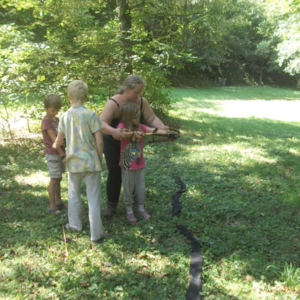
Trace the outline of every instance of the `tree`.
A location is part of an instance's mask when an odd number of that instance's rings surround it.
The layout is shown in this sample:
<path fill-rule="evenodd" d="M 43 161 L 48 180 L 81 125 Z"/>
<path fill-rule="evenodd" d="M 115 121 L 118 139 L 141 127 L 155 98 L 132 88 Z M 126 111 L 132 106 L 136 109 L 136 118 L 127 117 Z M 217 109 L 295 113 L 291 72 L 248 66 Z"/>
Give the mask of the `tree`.
<path fill-rule="evenodd" d="M 297 1 L 288 1 L 288 7 L 287 11 L 283 15 L 283 20 L 279 21 L 276 29 L 276 34 L 281 38 L 281 42 L 277 46 L 278 55 L 278 59 L 279 65 L 284 67 L 284 70 L 288 73 L 292 75 L 300 75 L 300 12 L 300 3 Z"/>
<path fill-rule="evenodd" d="M 42 94 L 57 92 L 66 100 L 66 88 L 68 83 L 74 79 L 81 79 L 87 82 L 91 100 L 98 103 L 105 101 L 107 97 L 112 95 L 123 79 L 131 73 L 141 75 L 147 82 L 145 94 L 155 108 L 162 109 L 169 107 L 171 101 L 165 89 L 177 76 L 207 78 L 211 81 L 218 77 L 227 77 L 230 84 L 238 83 L 261 84 L 272 81 L 271 77 L 285 70 L 288 74 L 295 75 L 299 74 L 299 3 L 294 0 L 221 0 L 217 1 L 199 0 L 68 0 L 62 1 L 42 0 L 0 0 L 0 57 L 2 69 L 2 78 L 7 75 L 11 82 L 15 82 L 14 91 L 25 96 L 29 93 Z"/>
<path fill-rule="evenodd" d="M 132 73 L 132 68 L 131 59 L 130 59 L 132 55 L 132 44 L 130 38 L 132 26 L 131 14 L 130 9 L 128 2 L 128 0 L 116 0 L 117 5 L 119 22 L 120 30 L 120 40 L 122 47 L 124 57 L 123 58 L 123 62 L 126 66 L 125 71 L 129 73 L 129 74 Z"/>

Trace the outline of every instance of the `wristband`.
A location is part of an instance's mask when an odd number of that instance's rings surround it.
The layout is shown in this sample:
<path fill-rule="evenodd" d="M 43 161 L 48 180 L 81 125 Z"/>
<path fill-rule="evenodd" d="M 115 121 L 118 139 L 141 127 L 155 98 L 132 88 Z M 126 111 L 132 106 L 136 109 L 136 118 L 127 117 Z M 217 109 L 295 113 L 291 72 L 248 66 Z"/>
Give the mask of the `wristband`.
<path fill-rule="evenodd" d="M 156 133 L 158 130 L 158 128 L 155 128 L 152 133 Z"/>

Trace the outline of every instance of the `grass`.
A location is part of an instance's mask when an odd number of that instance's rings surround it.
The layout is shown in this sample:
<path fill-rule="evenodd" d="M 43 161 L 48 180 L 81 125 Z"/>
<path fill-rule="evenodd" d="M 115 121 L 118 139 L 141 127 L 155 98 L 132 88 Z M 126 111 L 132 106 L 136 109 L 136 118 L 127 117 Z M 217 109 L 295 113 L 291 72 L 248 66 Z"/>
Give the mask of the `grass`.
<path fill-rule="evenodd" d="M 111 235 L 105 244 L 90 245 L 85 189 L 83 184 L 84 229 L 81 233 L 67 232 L 69 257 L 64 257 L 65 249 L 61 228 L 67 221 L 66 213 L 59 218 L 47 214 L 47 189 L 48 177 L 40 136 L 13 140 L 4 140 L 0 149 L 0 194 L 1 201 L 0 222 L 0 299 L 185 299 L 189 276 L 190 244 L 174 227 L 179 223 L 189 228 L 201 244 L 204 263 L 202 275 L 203 288 L 202 299 L 296 299 L 300 293 L 300 239 L 300 187 L 299 183 L 300 163 L 300 118 L 295 113 L 300 101 L 300 91 L 276 88 L 225 87 L 216 89 L 175 89 L 171 92 L 178 100 L 170 113 L 174 123 L 181 125 L 182 136 L 177 142 L 147 145 L 145 151 L 147 166 L 147 206 L 153 218 L 148 222 L 140 221 L 135 225 L 126 224 L 124 204 L 119 205 L 117 214 L 112 221 L 103 220 L 105 228 Z M 187 192 L 182 195 L 182 213 L 180 219 L 171 219 L 171 196 L 178 189 L 172 177 L 178 174 L 187 186 Z M 61 186 L 63 199 L 67 199 L 67 181 L 65 175 Z M 102 172 L 102 192 L 105 200 L 105 185 L 107 169 Z"/>

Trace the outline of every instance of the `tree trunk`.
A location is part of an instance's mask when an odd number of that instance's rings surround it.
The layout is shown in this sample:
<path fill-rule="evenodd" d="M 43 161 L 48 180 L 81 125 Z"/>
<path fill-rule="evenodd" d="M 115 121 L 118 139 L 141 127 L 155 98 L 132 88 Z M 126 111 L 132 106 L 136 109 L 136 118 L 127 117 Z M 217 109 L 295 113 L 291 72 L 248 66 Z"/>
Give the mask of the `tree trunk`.
<path fill-rule="evenodd" d="M 28 97 L 29 93 L 26 92 L 26 114 L 27 128 L 30 133 L 31 133 L 30 124 L 29 120 L 30 118 L 29 119 L 28 108 Z"/>
<path fill-rule="evenodd" d="M 128 0 L 116 0 L 116 2 L 118 9 L 118 13 L 119 23 L 121 34 L 121 40 L 120 40 L 123 50 L 124 57 L 123 58 L 123 64 L 125 64 L 125 71 L 129 73 L 132 73 L 132 66 L 131 62 L 132 50 L 132 45 L 130 40 L 131 32 L 132 25 L 131 20 L 130 8 L 128 4 Z"/>
<path fill-rule="evenodd" d="M 264 64 L 264 60 L 262 60 L 260 70 L 260 75 L 259 82 L 260 80 L 259 84 L 262 85 L 263 85 L 263 78 Z"/>

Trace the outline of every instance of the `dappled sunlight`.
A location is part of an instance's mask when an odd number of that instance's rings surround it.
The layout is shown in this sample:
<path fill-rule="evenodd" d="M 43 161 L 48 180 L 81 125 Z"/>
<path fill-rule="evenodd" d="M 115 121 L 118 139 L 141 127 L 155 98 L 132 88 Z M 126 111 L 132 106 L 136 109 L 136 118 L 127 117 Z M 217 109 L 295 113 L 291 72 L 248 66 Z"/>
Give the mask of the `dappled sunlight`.
<path fill-rule="evenodd" d="M 295 101 L 275 100 L 271 101 L 259 100 L 238 100 L 234 101 L 220 100 L 214 100 L 210 102 L 212 102 L 215 104 L 215 108 L 193 108 L 193 111 L 212 113 L 217 114 L 224 117 L 233 118 L 248 118 L 252 117 L 261 118 L 265 118 L 274 120 L 294 122 L 300 122 L 300 100 Z"/>
<path fill-rule="evenodd" d="M 1 212 L 2 228 L 0 235 L 4 246 L 0 250 L 1 263 L 0 280 L 7 295 L 15 296 L 12 291 L 26 290 L 25 298 L 63 298 L 65 294 L 70 298 L 93 298 L 100 294 L 106 299 L 184 299 L 188 285 L 191 243 L 175 229 L 179 223 L 187 228 L 201 244 L 204 261 L 203 270 L 203 297 L 209 299 L 272 299 L 278 295 L 277 299 L 294 297 L 299 289 L 298 277 L 287 289 L 283 273 L 285 261 L 299 267 L 299 239 L 295 230 L 299 223 L 300 188 L 299 184 L 300 162 L 300 123 L 280 121 L 297 114 L 299 101 L 259 100 L 242 97 L 240 88 L 214 89 L 211 98 L 207 94 L 198 96 L 189 90 L 171 111 L 172 120 L 180 128 L 181 134 L 179 139 L 171 143 L 148 144 L 145 148 L 147 196 L 146 207 L 152 217 L 147 223 L 140 218 L 136 224 L 128 224 L 123 200 L 119 205 L 115 216 L 112 220 L 102 219 L 104 228 L 110 235 L 107 241 L 100 245 L 90 244 L 88 209 L 84 185 L 81 189 L 83 200 L 83 232 L 65 231 L 66 245 L 63 236 L 63 226 L 67 221 L 67 209 L 58 217 L 48 213 L 49 202 L 47 192 L 49 178 L 40 135 L 33 139 L 23 138 L 16 141 L 6 141 L 1 158 L 2 165 L 0 182 L 3 207 Z M 182 209 L 180 218 L 172 218 L 172 196 L 179 188 L 173 177 L 178 175 L 186 185 L 186 191 L 181 198 Z M 104 170 L 101 175 L 102 198 L 106 202 L 105 184 L 107 177 L 107 167 L 104 159 Z M 67 177 L 64 173 L 62 184 L 63 200 L 67 199 Z M 228 96 L 235 91 L 240 98 L 236 101 Z M 293 267 L 292 271 L 297 275 L 297 268 Z M 69 255 L 65 257 L 66 247 Z"/>
<path fill-rule="evenodd" d="M 300 156 L 300 151 L 296 149 L 290 148 L 289 150 L 289 154 L 290 153 L 296 156 Z"/>
<path fill-rule="evenodd" d="M 204 100 L 208 100 L 208 102 L 214 100 L 218 100 L 222 101 L 227 100 L 246 100 L 286 100 L 291 101 L 300 99 L 300 90 L 282 88 L 278 87 L 256 86 L 227 86 L 225 87 L 216 87 L 192 89 L 187 89 L 189 90 L 178 88 L 172 89 L 171 92 L 177 100 L 176 105 L 180 104 L 181 100 L 187 101 L 191 103 L 201 102 Z"/>
<path fill-rule="evenodd" d="M 215 100 L 199 99 L 188 97 L 190 98 L 183 98 L 184 101 L 180 102 L 178 102 L 172 106 L 178 110 L 179 109 L 185 109 L 189 107 L 191 107 L 193 111 L 193 112 L 198 111 L 200 112 L 203 109 L 218 109 L 219 105 L 219 103 Z M 186 115 L 182 112 L 178 111 L 176 114 L 177 116 L 181 114 Z"/>
<path fill-rule="evenodd" d="M 241 148 L 240 144 L 236 143 L 231 144 L 224 144 L 219 146 L 211 147 L 211 145 L 206 145 L 208 146 L 203 145 L 199 146 L 200 145 L 195 145 L 189 146 L 189 152 L 184 156 L 189 157 L 190 161 L 197 162 L 201 160 L 211 160 L 211 156 L 207 156 L 208 151 L 212 152 L 216 155 L 221 155 L 223 154 L 230 158 L 230 162 L 237 161 L 241 164 L 246 163 L 248 166 L 250 161 L 262 163 L 274 164 L 278 161 L 276 157 L 269 157 L 267 152 L 261 148 L 247 146 L 246 148 Z M 223 161 L 218 161 L 226 166 L 228 165 L 227 159 Z"/>
<path fill-rule="evenodd" d="M 208 98 L 205 91 L 195 91 L 188 97 L 182 97 L 182 101 L 177 101 L 174 105 L 174 109 L 177 110 L 177 116 L 180 116 L 184 121 L 196 114 L 201 113 L 216 114 L 224 117 L 233 118 L 248 118 L 252 117 L 259 118 L 264 118 L 273 120 L 295 122 L 300 122 L 300 102 L 299 98 L 291 99 L 284 97 L 280 98 L 280 89 L 278 89 L 279 96 L 276 98 L 276 89 L 274 92 L 274 99 L 267 99 L 263 94 L 259 95 L 259 94 L 247 97 L 247 92 L 244 96 L 237 92 L 236 98 L 233 102 L 232 96 L 219 92 L 213 98 L 210 93 Z M 236 91 L 231 87 L 230 92 L 234 94 Z M 295 90 L 295 97 L 298 97 L 299 92 Z"/>
<path fill-rule="evenodd" d="M 186 103 L 198 103 L 199 101 L 200 100 L 190 97 L 183 97 L 183 99 L 185 102 Z"/>
<path fill-rule="evenodd" d="M 46 172 L 40 171 L 39 170 L 37 171 L 32 173 L 28 175 L 16 175 L 14 178 L 15 181 L 20 184 L 20 185 L 25 184 L 33 186 L 47 186 L 49 183 L 49 176 Z"/>
<path fill-rule="evenodd" d="M 267 157 L 267 154 L 263 149 L 259 148 L 248 147 L 244 149 L 240 148 L 239 144 L 230 144 L 226 145 L 222 145 L 220 148 L 221 151 L 224 150 L 228 152 L 228 153 L 233 152 L 240 152 L 242 158 L 241 161 L 242 162 L 247 159 L 250 159 L 256 162 L 271 163 L 276 163 L 277 160 L 275 158 L 271 158 Z"/>
<path fill-rule="evenodd" d="M 254 138 L 250 136 L 240 135 L 236 135 L 236 138 L 238 138 L 242 140 L 252 141 L 253 139 Z"/>
<path fill-rule="evenodd" d="M 257 296 L 262 297 L 259 299 L 272 299 L 267 297 L 272 297 L 272 293 L 269 290 L 273 289 L 270 285 L 263 283 L 260 281 L 256 281 L 250 282 L 252 281 L 246 279 L 244 285 L 241 285 L 241 283 L 236 283 L 233 281 L 228 281 L 227 284 L 227 291 L 230 293 L 241 295 L 245 293 L 246 290 L 247 292 L 247 296 L 248 296 L 250 300 L 252 296 L 254 300 Z"/>
<path fill-rule="evenodd" d="M 180 115 L 180 119 L 183 120 L 188 120 L 188 121 L 192 118 L 194 117 L 194 112 L 196 111 L 192 110 L 194 111 L 186 111 Z"/>

